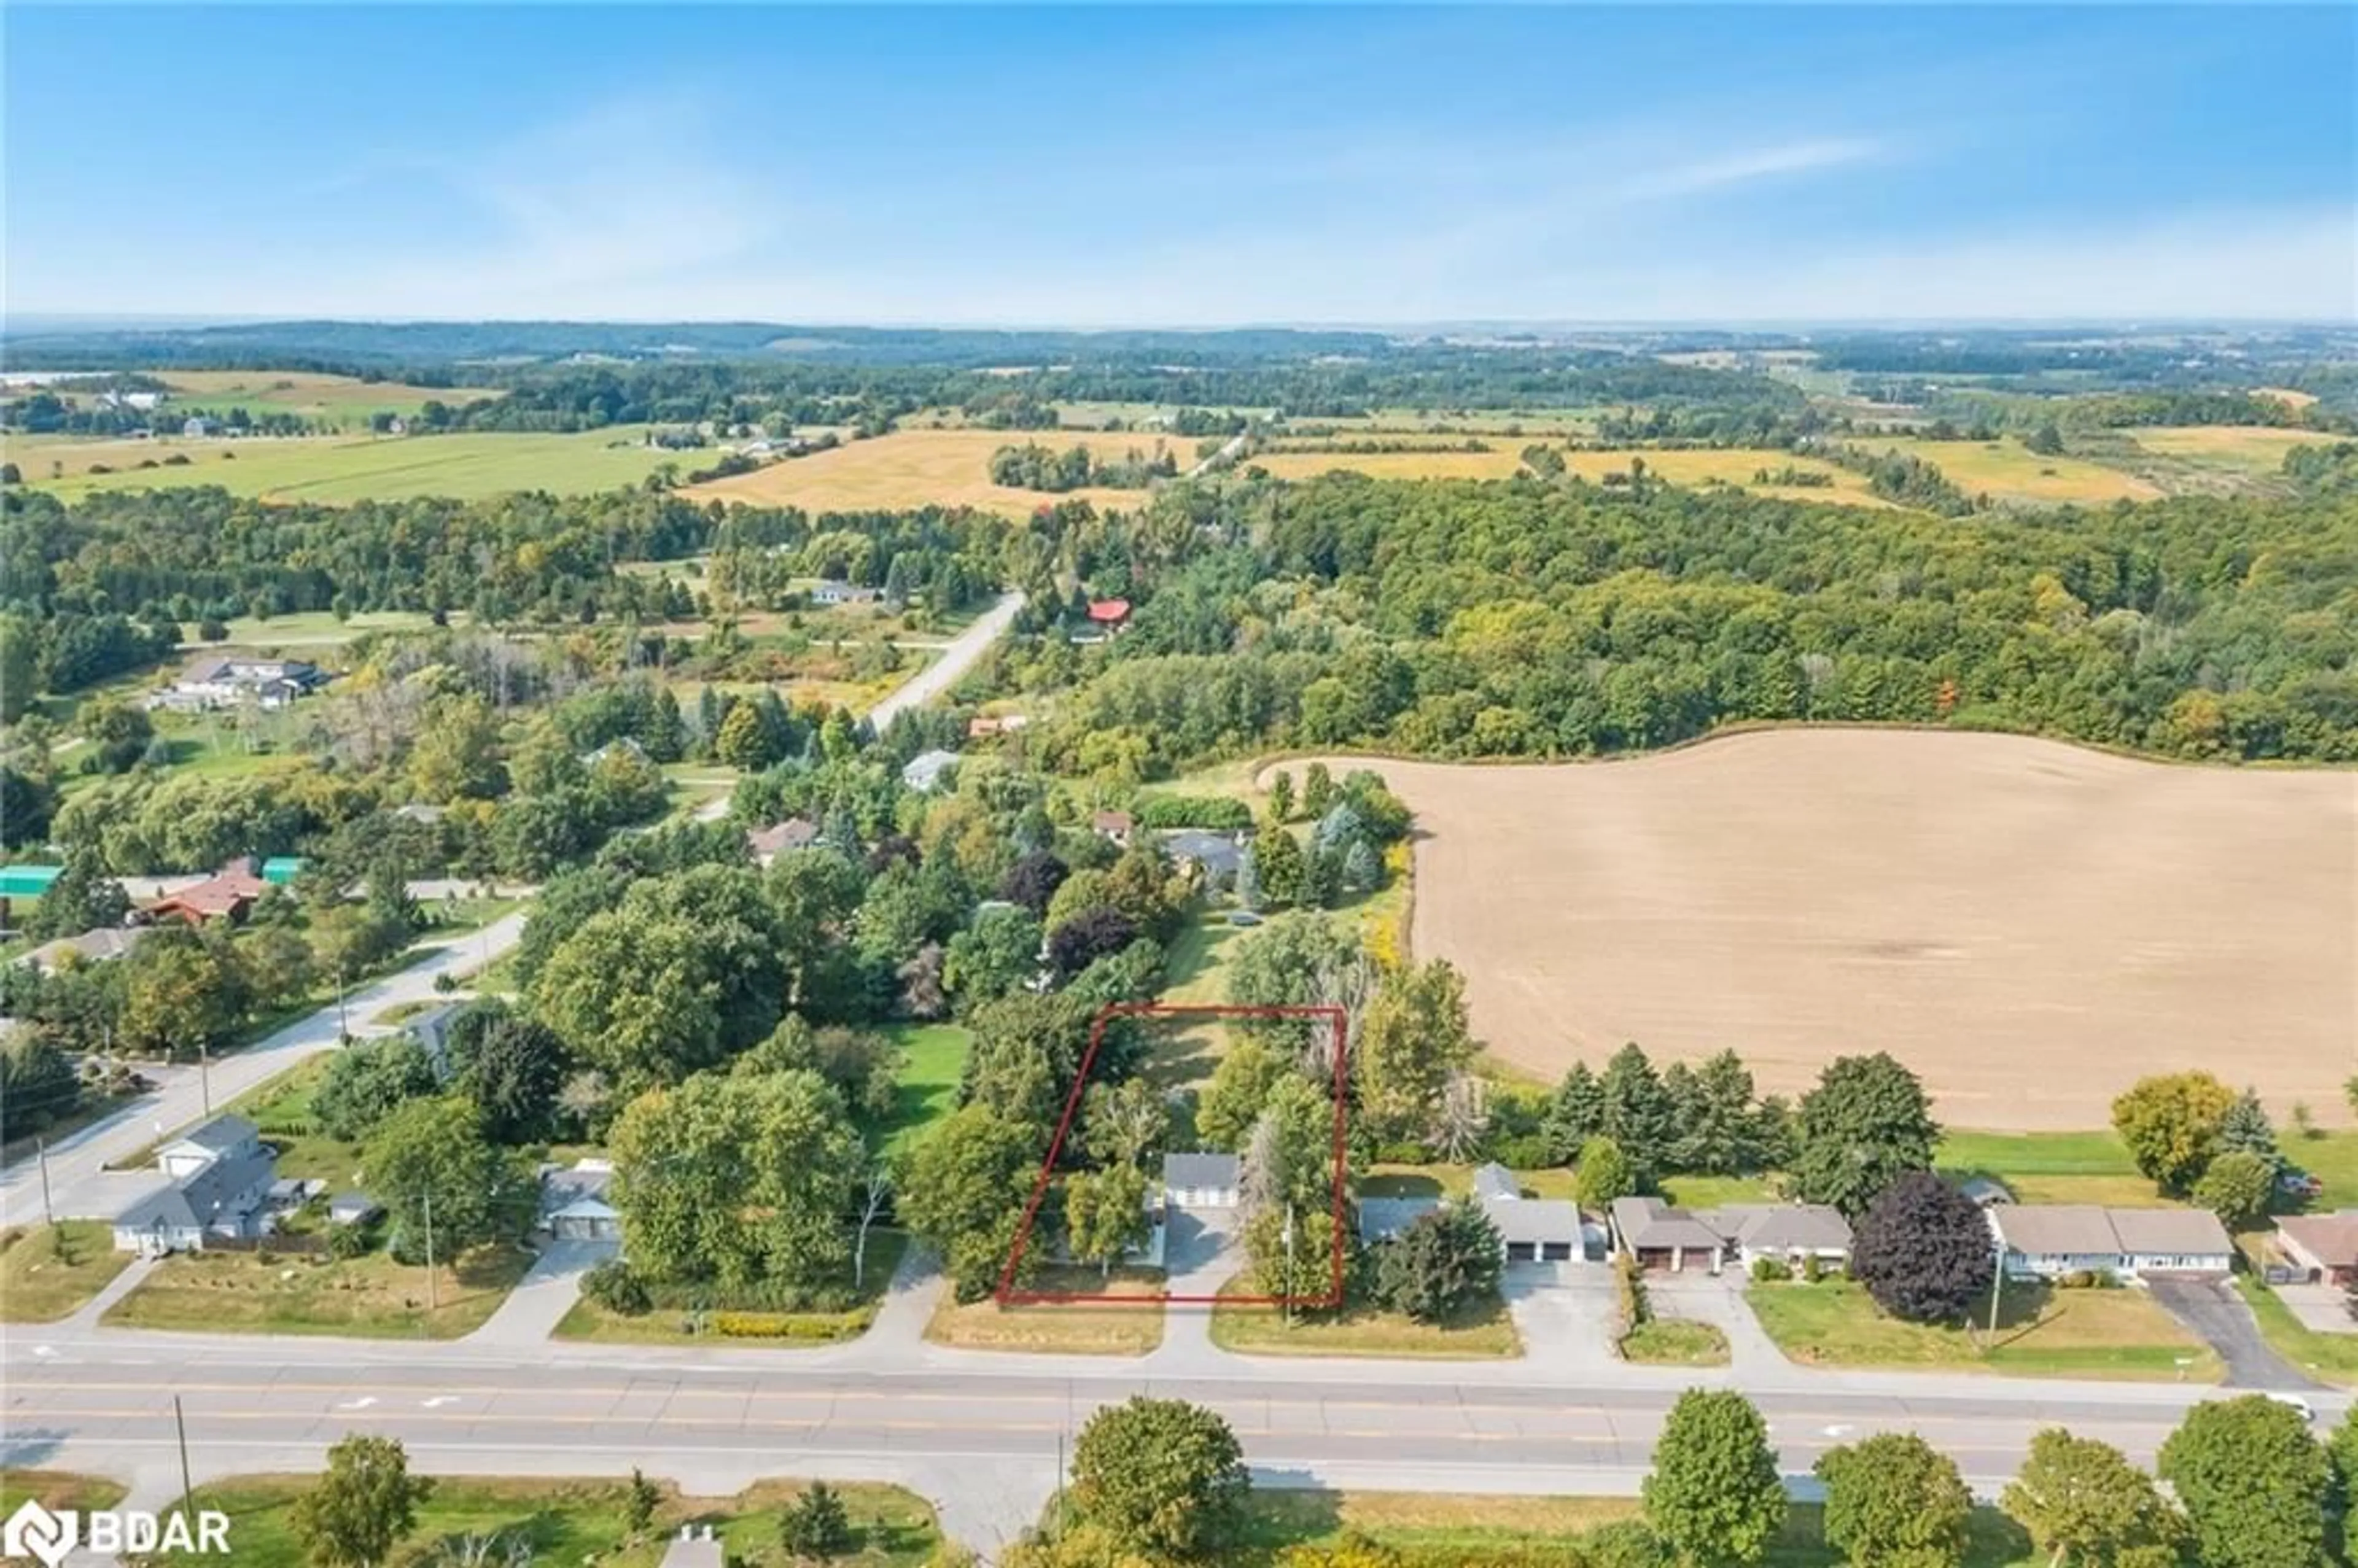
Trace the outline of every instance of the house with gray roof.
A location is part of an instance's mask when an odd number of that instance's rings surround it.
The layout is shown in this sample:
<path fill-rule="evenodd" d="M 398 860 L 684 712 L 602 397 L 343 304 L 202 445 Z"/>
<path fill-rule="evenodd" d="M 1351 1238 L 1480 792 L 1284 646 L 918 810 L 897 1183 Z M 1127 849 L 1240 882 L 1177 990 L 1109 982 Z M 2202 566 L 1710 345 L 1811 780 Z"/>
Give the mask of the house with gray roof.
<path fill-rule="evenodd" d="M 2137 1282 L 2150 1273 L 2224 1277 L 2231 1270 L 2234 1248 L 2223 1227 L 2210 1211 L 2191 1208 L 2104 1207 L 2092 1205 L 2014 1205 L 1992 1206 L 1985 1213 L 2007 1276 L 2017 1279 L 2054 1280 L 2075 1274 L 2103 1274 L 2123 1282 Z"/>
<path fill-rule="evenodd" d="M 1582 1260 L 1586 1252 L 1585 1224 L 1577 1206 L 1568 1200 L 1526 1198 L 1513 1172 L 1496 1162 L 1478 1167 L 1472 1174 L 1470 1201 L 1479 1207 L 1498 1235 L 1502 1262 L 1559 1262 Z M 1370 1243 L 1391 1238 L 1442 1205 L 1438 1196 L 1366 1197 L 1359 1201 L 1357 1227 L 1362 1239 Z"/>
<path fill-rule="evenodd" d="M 769 867 L 780 854 L 811 848 L 820 837 L 820 829 L 816 823 L 802 817 L 792 817 L 767 827 L 747 831 L 746 838 L 748 847 L 756 863 L 764 868 Z"/>
<path fill-rule="evenodd" d="M 1156 836 L 1161 848 L 1182 870 L 1191 870 L 1200 874 L 1206 882 L 1218 889 L 1233 886 L 1242 864 L 1244 838 L 1240 833 L 1228 833 L 1195 828 L 1161 830 Z"/>
<path fill-rule="evenodd" d="M 611 1201 L 610 1187 L 614 1174 L 610 1162 L 586 1157 L 569 1170 L 546 1169 L 542 1175 L 541 1223 L 553 1238 L 562 1240 L 619 1240 L 622 1237 L 619 1213 Z"/>
<path fill-rule="evenodd" d="M 1609 1208 L 1614 1249 L 1635 1260 L 1641 1268 L 1683 1271 L 1692 1262 L 1718 1272 L 1725 1238 L 1702 1219 L 1653 1195 L 1616 1198 Z"/>
<path fill-rule="evenodd" d="M 1357 1227 L 1362 1241 L 1371 1244 L 1390 1239 L 1406 1229 L 1417 1220 L 1438 1208 L 1442 1200 L 1437 1196 L 1418 1195 L 1395 1197 L 1362 1197 L 1357 1204 Z"/>
<path fill-rule="evenodd" d="M 1166 1203 L 1174 1206 L 1227 1208 L 1237 1206 L 1240 1201 L 1240 1159 L 1235 1154 L 1198 1152 L 1167 1153 L 1163 1158 L 1162 1178 Z"/>
<path fill-rule="evenodd" d="M 217 1158 L 191 1174 L 175 1180 L 124 1209 L 114 1222 L 114 1249 L 150 1256 L 203 1249 L 209 1237 L 238 1239 L 264 1233 L 267 1199 L 276 1178 L 275 1157 L 265 1150 Z"/>
<path fill-rule="evenodd" d="M 923 793 L 930 793 L 939 786 L 959 761 L 958 753 L 946 750 L 935 749 L 919 753 L 903 768 L 901 777 L 904 787 Z"/>
<path fill-rule="evenodd" d="M 157 1151 L 157 1167 L 176 1180 L 192 1176 L 220 1159 L 250 1157 L 263 1152 L 256 1125 L 243 1117 L 229 1113 L 211 1119 L 183 1135 L 161 1145 Z"/>
<path fill-rule="evenodd" d="M 1851 1227 L 1840 1211 L 1827 1205 L 1794 1204 L 1734 1205 L 1702 1211 L 1695 1217 L 1720 1236 L 1728 1253 L 1746 1270 L 1763 1259 L 1798 1269 L 1813 1260 L 1822 1265 L 1845 1266 L 1853 1240 Z"/>
<path fill-rule="evenodd" d="M 105 962 L 123 957 L 152 932 L 152 926 L 101 926 L 73 936 L 58 938 L 39 946 L 16 961 L 48 976 L 65 967 Z"/>

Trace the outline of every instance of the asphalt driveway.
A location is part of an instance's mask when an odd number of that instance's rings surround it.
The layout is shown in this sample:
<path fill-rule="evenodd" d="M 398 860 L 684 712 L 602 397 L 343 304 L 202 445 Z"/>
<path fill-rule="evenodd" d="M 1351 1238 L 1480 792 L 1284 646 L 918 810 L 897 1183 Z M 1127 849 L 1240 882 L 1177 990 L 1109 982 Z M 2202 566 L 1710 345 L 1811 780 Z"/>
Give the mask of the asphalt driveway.
<path fill-rule="evenodd" d="M 2226 1367 L 2225 1385 L 2234 1388 L 2291 1391 L 2313 1390 L 2323 1387 L 2283 1360 L 2263 1339 L 2249 1308 L 2226 1281 L 2185 1278 L 2149 1278 L 2147 1284 L 2155 1302 L 2220 1355 Z"/>

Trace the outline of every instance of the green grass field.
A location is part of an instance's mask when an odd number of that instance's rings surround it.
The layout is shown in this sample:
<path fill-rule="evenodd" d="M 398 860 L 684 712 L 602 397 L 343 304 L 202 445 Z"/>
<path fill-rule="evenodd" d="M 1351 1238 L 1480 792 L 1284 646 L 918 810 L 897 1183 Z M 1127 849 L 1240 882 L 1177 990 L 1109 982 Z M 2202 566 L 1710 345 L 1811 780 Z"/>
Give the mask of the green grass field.
<path fill-rule="evenodd" d="M 1861 438 L 1855 444 L 1874 455 L 1895 449 L 1930 462 L 1968 496 L 1986 492 L 1995 502 L 2039 504 L 2095 504 L 2120 499 L 2154 499 L 2162 492 L 2148 481 L 2071 456 L 2043 456 L 2031 452 L 2013 437 L 1991 443 L 1896 438 L 1879 436 Z"/>
<path fill-rule="evenodd" d="M 900 1150 L 957 1108 L 957 1093 L 972 1039 L 970 1033 L 958 1024 L 900 1024 L 886 1031 L 905 1057 L 896 1086 L 892 1113 L 882 1130 L 888 1150 Z"/>
<path fill-rule="evenodd" d="M 2037 1375 L 2214 1381 L 2222 1371 L 2216 1357 L 2143 1293 L 2134 1289 L 2053 1291 L 2008 1288 L 2002 1301 L 1997 1333 L 1992 1340 L 1966 1329 L 1916 1325 L 1886 1316 L 1860 1285 L 1843 1280 L 1810 1283 L 1754 1284 L 1746 1295 L 1763 1328 L 1790 1357 L 1805 1364 L 1833 1367 L 1887 1366 Z"/>
<path fill-rule="evenodd" d="M 1729 1346 L 1723 1332 L 1714 1325 L 1675 1318 L 1656 1318 L 1637 1326 L 1621 1340 L 1619 1348 L 1624 1359 L 1638 1364 L 1705 1366 L 1725 1366 L 1730 1358 Z"/>
<path fill-rule="evenodd" d="M 525 1543 L 527 1560 L 546 1563 L 600 1563 L 605 1568 L 654 1568 L 683 1523 L 711 1524 L 731 1561 L 753 1568 L 790 1563 L 779 1542 L 778 1513 L 801 1489 L 800 1482 L 767 1481 L 729 1498 L 683 1498 L 668 1485 L 647 1535 L 633 1541 L 625 1524 L 626 1487 L 616 1480 L 449 1477 L 434 1479 L 408 1535 L 388 1560 L 388 1568 L 415 1568 L 462 1560 L 447 1553 L 467 1536 Z M 195 1503 L 230 1514 L 229 1538 L 241 1568 L 304 1568 L 311 1561 L 294 1529 L 292 1503 L 314 1484 L 313 1477 L 270 1476 L 234 1478 L 199 1488 Z M 879 1483 L 835 1483 L 860 1539 L 854 1552 L 830 1561 L 858 1568 L 921 1564 L 930 1560 L 941 1536 L 930 1504 L 901 1487 Z M 510 1562 L 503 1551 L 486 1561 Z"/>
<path fill-rule="evenodd" d="M 355 437 L 93 442 L 25 438 L 10 444 L 28 484 L 70 499 L 94 492 L 211 484 L 268 500 L 338 503 L 433 495 L 474 498 L 525 489 L 582 494 L 636 484 L 667 460 L 686 469 L 711 460 L 711 453 L 665 451 L 643 445 L 634 426 L 573 434 L 468 433 L 402 438 Z M 179 455 L 190 457 L 189 465 L 139 469 L 135 464 Z M 115 471 L 92 475 L 93 462 Z"/>
<path fill-rule="evenodd" d="M 0 1518 L 11 1514 L 27 1498 L 37 1498 L 51 1509 L 70 1509 L 80 1512 L 113 1508 L 122 1500 L 128 1488 L 113 1479 L 58 1471 L 0 1467 Z"/>
<path fill-rule="evenodd" d="M 100 1221 L 66 1220 L 54 1227 L 27 1226 L 0 1233 L 0 1323 L 47 1323 L 68 1317 L 117 1276 L 131 1260 L 131 1254 L 114 1250 L 111 1226 Z"/>
<path fill-rule="evenodd" d="M 1109 1278 L 1094 1268 L 1054 1264 L 1040 1271 L 1031 1288 L 1042 1292 L 1141 1297 L 1139 1305 L 1040 1303 L 1002 1307 L 991 1298 L 960 1305 L 951 1292 L 944 1292 L 924 1333 L 929 1342 L 964 1348 L 1050 1354 L 1141 1356 L 1156 1349 L 1163 1335 L 1164 1310 L 1158 1298 L 1165 1287 L 1160 1270 L 1117 1269 Z"/>

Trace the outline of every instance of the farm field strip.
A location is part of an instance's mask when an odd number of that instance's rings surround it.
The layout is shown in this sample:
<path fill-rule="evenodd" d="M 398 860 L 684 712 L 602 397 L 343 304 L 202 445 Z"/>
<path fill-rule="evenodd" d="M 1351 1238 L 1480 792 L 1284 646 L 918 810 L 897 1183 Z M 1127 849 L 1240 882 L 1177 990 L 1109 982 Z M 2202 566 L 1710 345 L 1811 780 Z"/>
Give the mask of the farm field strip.
<path fill-rule="evenodd" d="M 1413 947 L 1465 970 L 1475 1030 L 1501 1058 L 1549 1078 L 1634 1039 L 1662 1061 L 1736 1048 L 1769 1091 L 1797 1092 L 1835 1054 L 1887 1049 L 1922 1076 L 1945 1123 L 2003 1131 L 2103 1127 L 2113 1098 L 2145 1073 L 2232 1065 L 2282 1116 L 2299 1099 L 2324 1119 L 2341 1116 L 2353 1035 L 2349 955 L 2358 944 L 2358 887 L 2348 873 L 2358 838 L 2358 796 L 2348 773 L 2210 770 L 2132 761 L 2035 739 L 1962 732 L 1794 730 L 1745 733 L 1633 761 L 1490 768 L 1386 761 L 1381 771 L 1418 815 Z"/>
<path fill-rule="evenodd" d="M 1649 474 L 1673 484 L 1696 485 L 1716 480 L 1757 492 L 1790 498 L 1879 506 L 1888 504 L 1868 492 L 1866 478 L 1822 460 L 1767 449 L 1628 449 L 1577 450 L 1564 454 L 1569 470 L 1592 482 L 1601 482 L 1606 473 L 1628 473 L 1632 458 L 1642 460 Z M 1489 438 L 1495 449 L 1486 452 L 1444 451 L 1382 452 L 1271 451 L 1256 454 L 1249 460 L 1280 479 L 1303 480 L 1340 470 L 1380 479 L 1506 479 L 1522 469 L 1520 451 L 1531 440 L 1496 436 Z M 1831 475 L 1833 483 L 1824 487 L 1758 485 L 1753 482 L 1757 470 L 1790 468 Z"/>
<path fill-rule="evenodd" d="M 800 507 L 812 512 L 906 508 L 930 504 L 962 505 L 1021 516 L 1064 501 L 1087 500 L 1098 506 L 1136 507 L 1145 492 L 1096 487 L 1052 493 L 994 484 L 987 472 L 991 455 L 1001 447 L 1036 443 L 1061 452 L 1080 444 L 1102 459 L 1118 460 L 1132 449 L 1152 455 L 1158 442 L 1175 454 L 1183 469 L 1194 462 L 1195 440 L 1150 432 L 1040 431 L 912 428 L 767 466 L 757 471 L 686 488 L 681 493 L 694 499 Z"/>
<path fill-rule="evenodd" d="M 71 499 L 96 492 L 210 484 L 267 500 L 341 503 L 433 495 L 477 498 L 522 489 L 585 493 L 637 483 L 664 461 L 687 468 L 715 459 L 716 451 L 668 451 L 643 445 L 637 427 L 611 427 L 579 434 L 466 433 L 402 438 L 318 437 L 91 441 L 13 438 L 7 447 L 29 485 Z M 104 464 L 112 472 L 91 473 L 92 464 Z M 177 455 L 191 459 L 185 466 L 168 462 Z"/>

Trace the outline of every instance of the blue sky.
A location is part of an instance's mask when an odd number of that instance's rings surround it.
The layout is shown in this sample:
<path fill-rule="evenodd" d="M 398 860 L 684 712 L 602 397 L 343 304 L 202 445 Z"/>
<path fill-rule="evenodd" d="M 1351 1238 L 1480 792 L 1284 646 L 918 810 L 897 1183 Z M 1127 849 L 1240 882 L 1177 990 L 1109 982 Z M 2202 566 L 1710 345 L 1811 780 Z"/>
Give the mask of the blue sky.
<path fill-rule="evenodd" d="M 577 317 L 1094 325 L 1316 321 L 1805 319 L 2214 316 L 2347 319 L 2358 313 L 2358 9 L 2212 7 L 1104 8 L 75 8 L 10 5 L 5 23 L 7 310 L 386 317 Z"/>

